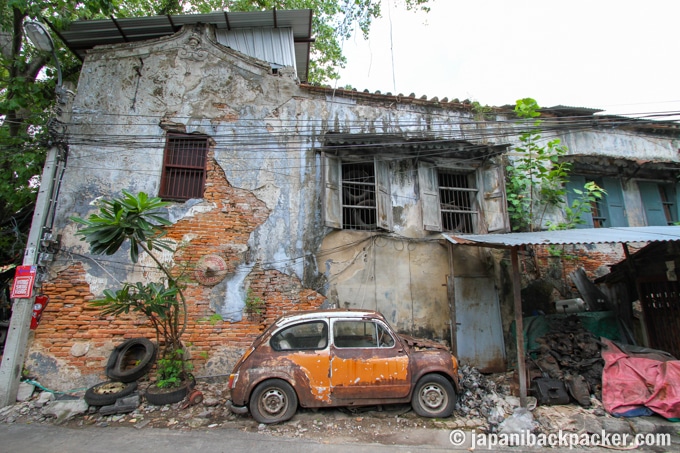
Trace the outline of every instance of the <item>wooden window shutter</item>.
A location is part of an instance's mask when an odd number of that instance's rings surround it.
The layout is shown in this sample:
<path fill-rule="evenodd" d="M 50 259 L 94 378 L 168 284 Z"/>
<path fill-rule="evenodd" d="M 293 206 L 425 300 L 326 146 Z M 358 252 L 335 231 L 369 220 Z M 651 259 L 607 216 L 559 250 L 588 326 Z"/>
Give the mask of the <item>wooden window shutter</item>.
<path fill-rule="evenodd" d="M 620 180 L 616 178 L 607 178 L 607 177 L 602 180 L 603 187 L 607 193 L 605 196 L 608 212 L 610 219 L 608 227 L 628 227 L 628 221 L 626 215 L 622 189 Z"/>
<path fill-rule="evenodd" d="M 440 211 L 440 202 L 438 178 L 436 165 L 421 161 L 418 164 L 418 178 L 422 218 L 424 231 L 442 231 L 442 221 Z"/>
<path fill-rule="evenodd" d="M 383 160 L 375 159 L 376 196 L 377 216 L 377 226 L 388 231 L 392 231 L 392 208 L 390 182 L 389 163 Z"/>
<path fill-rule="evenodd" d="M 205 185 L 208 144 L 208 137 L 199 135 L 168 134 L 166 143 L 159 196 L 164 199 L 173 200 L 187 200 L 193 198 L 202 198 L 204 193 Z"/>
<path fill-rule="evenodd" d="M 570 180 L 566 183 L 567 197 L 567 201 L 570 207 L 573 203 L 580 196 L 572 191 L 575 189 L 583 191 L 586 180 L 585 176 L 577 175 L 571 175 Z M 585 223 L 575 225 L 575 228 L 593 228 L 594 225 L 593 220 L 592 213 L 590 211 L 586 213 L 582 213 L 581 218 Z"/>
<path fill-rule="evenodd" d="M 323 194 L 323 204 L 324 222 L 326 226 L 333 228 L 342 229 L 343 222 L 342 211 L 341 182 L 341 160 L 337 157 L 322 152 L 322 163 L 324 183 Z"/>

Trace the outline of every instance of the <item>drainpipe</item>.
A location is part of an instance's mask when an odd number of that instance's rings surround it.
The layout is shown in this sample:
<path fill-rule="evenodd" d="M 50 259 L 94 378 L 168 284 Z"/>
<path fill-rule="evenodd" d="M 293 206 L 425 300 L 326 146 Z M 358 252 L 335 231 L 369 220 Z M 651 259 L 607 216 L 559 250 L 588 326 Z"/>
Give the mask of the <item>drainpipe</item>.
<path fill-rule="evenodd" d="M 51 138 L 50 148 L 47 154 L 23 261 L 23 266 L 37 266 L 38 269 L 32 294 L 29 298 L 15 298 L 12 307 L 12 313 L 0 369 L 0 408 L 15 403 L 18 390 L 21 373 L 24 362 L 36 292 L 40 285 L 44 275 L 44 267 L 50 259 L 50 254 L 41 252 L 53 243 L 51 230 L 59 184 L 58 180 L 65 166 L 67 150 L 65 139 L 66 124 L 69 124 L 74 93 L 63 87 L 60 64 L 56 56 L 55 48 L 50 36 L 45 27 L 41 23 L 29 21 L 23 25 L 28 37 L 38 49 L 52 52 L 58 74 L 58 83 L 55 89 L 57 97 L 57 116 L 48 126 Z"/>

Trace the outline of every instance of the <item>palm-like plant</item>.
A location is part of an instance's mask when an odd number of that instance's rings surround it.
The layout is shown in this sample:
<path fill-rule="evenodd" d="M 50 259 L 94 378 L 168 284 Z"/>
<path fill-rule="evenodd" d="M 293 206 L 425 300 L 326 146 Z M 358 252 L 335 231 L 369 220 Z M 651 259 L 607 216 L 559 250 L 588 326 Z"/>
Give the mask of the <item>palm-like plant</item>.
<path fill-rule="evenodd" d="M 156 264 L 158 268 L 165 276 L 165 282 L 133 283 L 124 283 L 122 288 L 116 291 L 104 290 L 103 298 L 92 301 L 92 305 L 101 308 L 103 314 L 116 316 L 138 311 L 146 316 L 155 329 L 158 343 L 163 345 L 160 356 L 158 374 L 158 383 L 162 386 L 175 384 L 188 377 L 191 366 L 184 359 L 184 352 L 181 340 L 187 321 L 186 301 L 177 279 L 168 267 L 161 262 L 154 252 L 165 250 L 173 251 L 170 242 L 162 239 L 166 233 L 164 227 L 171 224 L 162 214 L 162 209 L 169 204 L 156 197 L 149 197 L 144 191 L 135 195 L 123 190 L 123 197 L 98 200 L 99 211 L 85 218 L 71 217 L 72 220 L 86 226 L 76 233 L 90 244 L 90 253 L 111 255 L 116 253 L 125 242 L 129 242 L 131 262 L 138 263 L 140 250 L 146 253 Z"/>

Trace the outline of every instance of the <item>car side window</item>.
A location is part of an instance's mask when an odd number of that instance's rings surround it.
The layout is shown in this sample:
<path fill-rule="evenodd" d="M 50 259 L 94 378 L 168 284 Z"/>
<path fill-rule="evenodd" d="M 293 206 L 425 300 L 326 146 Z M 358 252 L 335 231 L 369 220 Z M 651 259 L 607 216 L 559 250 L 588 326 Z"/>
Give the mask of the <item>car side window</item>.
<path fill-rule="evenodd" d="M 395 343 L 394 339 L 384 326 L 371 321 L 335 321 L 333 328 L 333 341 L 335 346 L 339 348 L 362 348 L 393 347 Z"/>
<path fill-rule="evenodd" d="M 294 325 L 285 328 L 273 335 L 270 341 L 271 347 L 276 351 L 299 350 L 317 350 L 326 348 L 328 341 L 328 330 L 326 321 L 314 321 Z"/>

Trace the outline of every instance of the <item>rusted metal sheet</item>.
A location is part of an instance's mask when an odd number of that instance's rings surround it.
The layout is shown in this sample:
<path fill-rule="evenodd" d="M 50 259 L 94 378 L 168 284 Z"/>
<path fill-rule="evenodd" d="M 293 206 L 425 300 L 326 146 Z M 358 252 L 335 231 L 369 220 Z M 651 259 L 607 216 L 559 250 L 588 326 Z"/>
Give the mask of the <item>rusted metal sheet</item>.
<path fill-rule="evenodd" d="M 399 337 L 409 346 L 417 350 L 426 349 L 436 349 L 449 350 L 449 348 L 442 344 L 432 340 L 417 338 L 399 333 Z"/>
<path fill-rule="evenodd" d="M 453 244 L 508 248 L 526 245 L 549 245 L 578 244 L 644 242 L 667 241 L 680 241 L 680 226 L 649 226 L 645 227 L 626 227 L 579 229 L 552 231 L 544 231 L 500 234 L 462 235 L 445 233 L 441 234 Z"/>
<path fill-rule="evenodd" d="M 456 304 L 457 338 L 457 355 L 459 359 L 474 366 L 483 372 L 501 372 L 506 370 L 505 351 L 503 333 L 498 297 L 493 280 L 487 277 L 456 277 L 455 288 L 457 292 L 455 298 Z"/>

